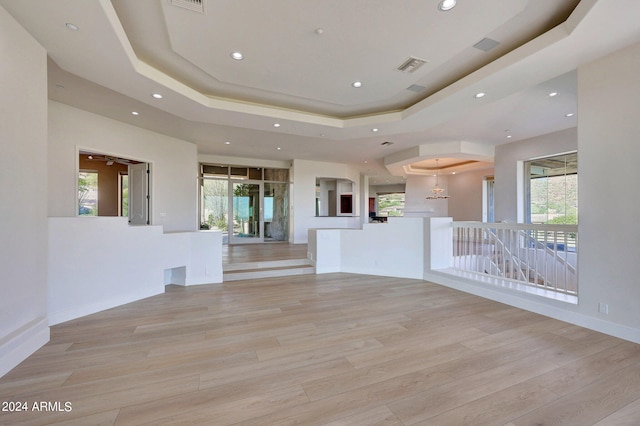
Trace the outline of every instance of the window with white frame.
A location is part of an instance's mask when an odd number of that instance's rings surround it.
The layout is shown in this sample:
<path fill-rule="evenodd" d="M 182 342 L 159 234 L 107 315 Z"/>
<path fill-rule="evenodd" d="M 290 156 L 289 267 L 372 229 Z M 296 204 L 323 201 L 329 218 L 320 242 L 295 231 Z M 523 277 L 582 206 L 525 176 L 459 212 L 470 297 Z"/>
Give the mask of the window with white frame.
<path fill-rule="evenodd" d="M 524 162 L 525 190 L 525 219 L 527 223 L 558 224 L 578 224 L 578 185 L 577 152 L 535 159 Z"/>

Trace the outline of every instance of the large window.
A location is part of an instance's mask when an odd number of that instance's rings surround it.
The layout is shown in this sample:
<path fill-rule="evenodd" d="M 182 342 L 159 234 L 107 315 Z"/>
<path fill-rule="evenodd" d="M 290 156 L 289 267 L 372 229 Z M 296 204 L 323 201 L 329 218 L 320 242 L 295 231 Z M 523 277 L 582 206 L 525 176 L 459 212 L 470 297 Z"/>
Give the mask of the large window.
<path fill-rule="evenodd" d="M 537 159 L 525 162 L 525 175 L 527 184 L 526 193 L 526 219 L 528 223 L 559 224 L 577 224 L 578 218 L 578 187 L 577 153 L 570 153 Z"/>
<path fill-rule="evenodd" d="M 203 179 L 201 189 L 201 228 L 218 230 L 227 232 L 228 228 L 228 181 L 219 179 Z"/>
<path fill-rule="evenodd" d="M 405 193 L 399 192 L 394 193 L 384 193 L 378 194 L 378 209 L 377 216 L 386 216 L 390 217 L 403 216 L 404 214 L 405 197 Z"/>

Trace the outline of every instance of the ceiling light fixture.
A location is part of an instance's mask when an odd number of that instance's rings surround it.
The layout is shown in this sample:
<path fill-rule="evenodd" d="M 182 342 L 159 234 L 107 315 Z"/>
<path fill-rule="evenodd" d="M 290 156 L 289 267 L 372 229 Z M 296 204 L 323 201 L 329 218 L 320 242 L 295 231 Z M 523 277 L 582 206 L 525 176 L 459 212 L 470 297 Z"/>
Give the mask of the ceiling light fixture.
<path fill-rule="evenodd" d="M 135 116 L 138 116 L 139 114 L 140 113 L 136 111 L 132 111 L 131 114 Z"/>
<path fill-rule="evenodd" d="M 574 113 L 568 113 L 564 116 L 569 117 L 575 116 L 574 115 Z"/>
<path fill-rule="evenodd" d="M 436 174 L 434 175 L 436 178 L 436 182 L 434 188 L 430 191 L 432 191 L 433 195 L 429 195 L 425 198 L 428 200 L 441 199 L 446 199 L 450 198 L 449 196 L 444 194 L 445 190 L 439 186 L 438 178 L 439 176 L 439 167 L 438 165 L 439 159 L 436 159 Z"/>
<path fill-rule="evenodd" d="M 158 93 L 153 93 L 151 96 L 156 99 L 162 99 L 163 97 L 164 96 Z"/>
<path fill-rule="evenodd" d="M 554 97 L 558 95 L 558 93 L 556 92 L 551 92 L 550 94 L 549 92 L 549 97 Z"/>
<path fill-rule="evenodd" d="M 481 92 L 474 94 L 474 98 L 478 99 L 483 97 L 487 95 L 485 94 L 487 93 Z"/>
<path fill-rule="evenodd" d="M 69 29 L 73 31 L 78 31 L 79 29 L 80 28 L 76 25 L 72 23 L 66 23 L 65 26 Z"/>
<path fill-rule="evenodd" d="M 380 130 L 377 128 L 372 128 L 371 131 L 373 132 L 377 132 Z"/>
<path fill-rule="evenodd" d="M 354 88 L 358 88 L 362 87 L 363 83 L 360 81 L 356 81 L 352 83 L 352 85 Z"/>
<path fill-rule="evenodd" d="M 278 128 L 281 126 L 279 123 L 275 123 L 274 122 L 273 127 Z"/>
<path fill-rule="evenodd" d="M 238 60 L 238 61 L 243 59 L 243 54 L 241 52 L 235 51 L 236 52 L 232 52 L 230 55 L 234 60 Z"/>
<path fill-rule="evenodd" d="M 446 11 L 450 10 L 456 6 L 457 1 L 455 0 L 441 0 L 438 6 L 439 11 Z"/>
<path fill-rule="evenodd" d="M 232 143 L 229 141 L 225 141 L 224 143 L 225 145 L 229 145 Z"/>

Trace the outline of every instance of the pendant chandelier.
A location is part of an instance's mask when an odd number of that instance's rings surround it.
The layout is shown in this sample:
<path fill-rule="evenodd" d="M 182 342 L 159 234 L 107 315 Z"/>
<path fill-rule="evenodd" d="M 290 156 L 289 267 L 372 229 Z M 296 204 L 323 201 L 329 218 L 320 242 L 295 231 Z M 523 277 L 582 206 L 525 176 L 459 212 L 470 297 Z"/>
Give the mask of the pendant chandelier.
<path fill-rule="evenodd" d="M 439 159 L 436 159 L 436 182 L 434 187 L 431 191 L 433 194 L 426 197 L 427 200 L 440 199 L 446 199 L 451 198 L 447 195 L 445 195 L 445 190 L 439 186 L 439 180 L 438 182 L 439 174 L 439 167 L 438 165 Z"/>

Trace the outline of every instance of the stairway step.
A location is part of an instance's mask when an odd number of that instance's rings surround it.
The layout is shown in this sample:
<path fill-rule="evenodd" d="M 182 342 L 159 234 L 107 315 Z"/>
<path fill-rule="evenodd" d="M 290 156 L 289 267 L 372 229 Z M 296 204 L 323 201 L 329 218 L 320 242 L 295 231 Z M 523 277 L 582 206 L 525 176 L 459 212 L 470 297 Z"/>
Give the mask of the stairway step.
<path fill-rule="evenodd" d="M 262 261 L 250 262 L 236 263 L 223 265 L 223 272 L 239 271 L 243 271 L 249 269 L 260 269 L 284 267 L 293 267 L 300 266 L 309 265 L 309 259 L 305 258 L 300 258 L 296 259 L 277 260 L 269 261 Z"/>
<path fill-rule="evenodd" d="M 254 268 L 226 270 L 223 273 L 223 282 L 262 278 L 269 278 L 273 277 L 297 275 L 310 274 L 315 274 L 315 267 L 307 262 L 304 264 L 278 266 Z"/>

